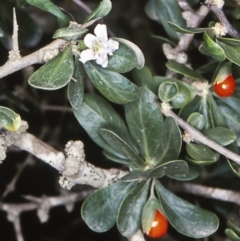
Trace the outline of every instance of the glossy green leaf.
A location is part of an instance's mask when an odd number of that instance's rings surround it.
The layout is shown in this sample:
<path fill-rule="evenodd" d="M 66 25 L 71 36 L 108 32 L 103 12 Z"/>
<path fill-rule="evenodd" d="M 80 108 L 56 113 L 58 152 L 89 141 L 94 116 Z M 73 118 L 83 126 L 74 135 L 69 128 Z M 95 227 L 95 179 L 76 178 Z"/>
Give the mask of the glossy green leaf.
<path fill-rule="evenodd" d="M 174 108 L 178 109 L 183 107 L 184 106 L 189 102 L 195 97 L 197 93 L 196 88 L 182 81 L 176 80 L 174 80 L 178 87 L 178 93 L 175 97 L 175 98 L 170 101 L 170 105 Z"/>
<path fill-rule="evenodd" d="M 72 80 L 68 83 L 68 98 L 72 107 L 75 109 L 81 108 L 80 107 L 83 99 L 84 93 L 84 75 L 82 66 L 80 62 L 76 59 L 75 62 L 74 72 Z"/>
<path fill-rule="evenodd" d="M 161 163 L 167 162 L 171 160 L 175 160 L 178 159 L 182 145 L 182 138 L 181 133 L 178 126 L 175 121 L 172 117 L 167 117 L 164 122 L 161 138 L 159 142 L 161 143 L 154 157 L 154 158 L 150 161 L 156 165 L 157 165 Z"/>
<path fill-rule="evenodd" d="M 115 38 L 111 38 L 122 44 L 126 46 L 130 49 L 132 50 L 135 55 L 136 60 L 135 63 L 135 68 L 140 69 L 144 66 L 145 62 L 145 59 L 143 53 L 138 46 L 131 42 L 125 39 L 119 38 L 113 37 Z"/>
<path fill-rule="evenodd" d="M 207 102 L 212 123 L 213 123 L 212 126 L 214 127 L 219 126 L 224 127 L 228 127 L 225 119 L 223 114 L 220 109 L 212 95 L 211 92 L 210 92 L 207 97 Z"/>
<path fill-rule="evenodd" d="M 195 71 L 189 68 L 182 64 L 175 62 L 167 62 L 166 64 L 167 68 L 168 68 L 187 77 L 197 80 L 202 80 L 202 81 L 206 79 L 202 76 L 202 75 Z"/>
<path fill-rule="evenodd" d="M 156 178 L 160 178 L 164 176 L 165 175 L 186 174 L 188 173 L 188 165 L 186 161 L 180 160 L 173 160 L 166 163 L 160 165 L 154 168 L 144 171 L 138 170 L 139 171 L 134 171 L 128 174 L 121 178 L 121 180 L 128 181 L 132 181 L 141 179 Z"/>
<path fill-rule="evenodd" d="M 192 204 L 178 197 L 169 191 L 161 185 L 159 181 L 156 181 L 156 187 L 160 200 L 161 198 L 163 208 L 168 220 L 175 229 L 186 236 L 193 238 L 199 239 L 208 236 L 212 234 L 217 230 L 219 225 L 219 221 L 217 217 L 214 213 L 210 212 Z"/>
<path fill-rule="evenodd" d="M 102 137 L 108 144 L 110 146 L 116 151 L 123 157 L 130 160 L 129 162 L 133 164 L 134 166 L 139 167 L 143 167 L 143 161 L 140 157 L 135 151 L 127 142 L 122 139 L 115 133 L 107 129 L 101 128 L 100 131 L 100 133 Z"/>
<path fill-rule="evenodd" d="M 228 159 L 227 160 L 228 164 L 232 171 L 236 176 L 240 178 L 240 174 L 239 165 L 232 161 Z"/>
<path fill-rule="evenodd" d="M 101 128 L 107 127 L 114 132 L 124 139 L 130 141 L 130 137 L 127 129 L 125 124 L 121 118 L 118 114 L 109 103 L 102 98 L 98 96 L 89 94 L 85 94 L 83 101 L 79 109 L 73 109 L 73 113 L 78 121 L 88 134 L 91 138 L 91 139 L 105 150 L 111 154 L 119 156 L 118 153 L 114 150 L 104 141 L 99 132 Z"/>
<path fill-rule="evenodd" d="M 155 100 L 155 96 L 152 92 L 147 89 L 141 88 L 140 95 L 136 101 L 129 103 L 124 106 L 126 119 L 130 133 L 136 144 L 138 148 L 140 155 L 145 158 L 147 163 L 154 155 L 158 148 L 160 144 L 161 133 L 163 129 L 163 118 L 159 107 Z"/>
<path fill-rule="evenodd" d="M 118 214 L 117 219 L 117 226 L 119 231 L 122 235 L 126 237 L 130 237 L 140 228 L 142 212 L 144 206 L 146 202 L 149 189 L 149 181 L 145 182 L 141 182 L 137 187 L 133 188 L 126 197 L 121 204 Z"/>
<path fill-rule="evenodd" d="M 123 44 L 120 41 L 119 46 L 119 48 L 115 51 L 114 51 L 113 55 L 109 57 L 108 61 L 108 65 L 105 69 L 116 72 L 121 73 L 125 73 L 131 71 L 134 67 L 135 69 L 137 59 L 136 58 L 135 52 L 129 47 L 128 46 Z"/>
<path fill-rule="evenodd" d="M 195 166 L 193 167 L 190 166 L 187 173 L 180 174 L 178 173 L 167 174 L 167 176 L 173 179 L 181 181 L 189 181 L 194 179 L 198 177 L 200 173 L 200 170 L 196 167 Z"/>
<path fill-rule="evenodd" d="M 239 146 L 240 144 L 240 124 L 239 119 L 240 121 L 240 115 L 238 101 L 230 100 L 226 102 L 225 103 L 222 99 L 220 102 L 220 100 L 216 103 L 218 103 L 218 107 L 219 107 L 226 120 L 227 123 L 231 130 L 235 133 L 237 137 L 237 142 Z"/>
<path fill-rule="evenodd" d="M 11 109 L 1 106 L 0 107 L 0 125 L 7 129 L 7 130 L 12 131 L 17 131 L 21 124 L 21 117 L 13 111 Z"/>
<path fill-rule="evenodd" d="M 110 0 L 102 0 L 97 7 L 97 8 L 92 11 L 87 17 L 84 21 L 84 23 L 88 22 L 90 20 L 97 18 L 102 18 L 104 17 L 110 12 L 112 8 L 112 4 Z"/>
<path fill-rule="evenodd" d="M 129 165 L 131 162 L 131 160 L 122 158 L 119 157 L 114 154 L 110 153 L 106 151 L 104 151 L 102 152 L 104 156 L 108 159 L 117 163 L 119 163 L 125 165 Z"/>
<path fill-rule="evenodd" d="M 171 40 L 166 38 L 162 36 L 155 35 L 151 35 L 151 37 L 156 44 L 158 44 L 158 45 L 162 51 L 162 47 L 163 43 L 168 43 L 173 46 L 176 46 L 176 43 L 172 41 Z"/>
<path fill-rule="evenodd" d="M 235 63 L 235 64 L 240 66 L 240 61 L 238 52 L 239 54 L 240 50 L 240 46 L 239 44 L 237 45 L 233 45 L 227 44 L 217 39 L 216 41 L 219 46 L 220 44 L 220 46 L 224 51 L 227 58 L 228 59 L 232 62 Z"/>
<path fill-rule="evenodd" d="M 228 38 L 218 37 L 217 40 L 226 44 L 232 45 L 235 46 L 239 46 L 240 44 L 240 39 Z"/>
<path fill-rule="evenodd" d="M 151 91 L 155 91 L 154 90 L 153 78 L 150 69 L 148 67 L 145 66 L 141 69 L 134 69 L 132 72 L 133 80 L 136 85 L 140 87 L 145 87 L 151 90 Z"/>
<path fill-rule="evenodd" d="M 27 3 L 48 12 L 57 17 L 58 22 L 60 26 L 60 27 L 64 27 L 68 25 L 70 19 L 69 19 L 67 15 L 63 13 L 60 9 L 49 0 L 40 0 L 42 1 L 36 0 L 26 0 Z"/>
<path fill-rule="evenodd" d="M 169 1 L 163 0 L 149 0 L 145 8 L 145 10 L 148 16 L 152 19 L 162 24 L 166 32 L 171 39 L 175 41 L 179 40 L 181 34 L 175 31 L 169 27 L 168 22 L 170 22 L 183 26 L 185 25 L 185 22 L 182 16 L 182 13 L 180 8 L 176 0 L 167 0 Z"/>
<path fill-rule="evenodd" d="M 144 233 L 149 233 L 150 229 L 152 225 L 152 223 L 156 214 L 156 210 L 161 210 L 161 206 L 158 199 L 157 198 L 153 196 L 152 198 L 151 196 L 145 204 L 142 212 L 142 216 L 141 220 L 142 228 Z"/>
<path fill-rule="evenodd" d="M 186 149 L 189 156 L 195 160 L 196 160 L 195 164 L 199 164 L 204 165 L 211 164 L 217 161 L 220 155 L 210 149 L 209 147 L 201 144 L 190 143 L 186 145 Z"/>
<path fill-rule="evenodd" d="M 171 22 L 168 22 L 168 25 L 174 30 L 181 33 L 193 34 L 202 33 L 204 32 L 205 28 L 195 28 L 187 27 L 183 27 Z"/>
<path fill-rule="evenodd" d="M 77 27 L 74 27 L 70 28 L 61 28 L 56 31 L 53 36 L 53 38 L 58 38 L 63 39 L 67 41 L 79 40 L 87 31 L 88 33 L 88 29 L 84 29 Z"/>
<path fill-rule="evenodd" d="M 28 81 L 28 83 L 32 86 L 36 88 L 48 90 L 55 90 L 63 87 L 68 84 L 72 77 L 74 70 L 74 66 L 72 54 L 71 46 L 69 46 L 61 53 L 46 63 L 31 75 Z"/>
<path fill-rule="evenodd" d="M 159 87 L 159 93 L 158 91 L 159 98 L 163 101 L 161 102 L 165 102 L 169 99 L 172 107 L 177 109 L 182 107 L 192 100 L 196 95 L 196 88 L 188 84 L 183 82 L 176 79 L 167 79 L 161 83 Z M 165 83 L 170 87 L 169 85 L 171 84 L 176 86 L 176 88 L 174 87 L 170 88 L 172 94 L 170 95 L 166 88 L 167 86 L 164 87 Z M 173 90 L 177 90 L 177 92 L 174 96 L 174 94 L 176 91 Z M 169 96 L 172 98 L 165 98 Z M 166 99 L 165 101 L 163 100 Z"/>
<path fill-rule="evenodd" d="M 96 191 L 87 198 L 84 202 L 81 209 L 81 214 L 84 221 L 85 221 L 89 228 L 96 232 L 104 232 L 108 230 L 113 227 L 116 221 L 117 213 L 120 205 L 122 201 L 125 197 L 136 184 L 133 182 L 129 183 L 125 182 L 118 182 L 111 185 Z"/>
<path fill-rule="evenodd" d="M 236 134 L 234 132 L 227 128 L 223 127 L 216 127 L 211 129 L 210 129 L 205 132 L 204 134 L 208 137 L 216 142 L 221 145 L 224 146 L 228 145 L 232 143 L 236 140 Z"/>
<path fill-rule="evenodd" d="M 180 160 L 173 160 L 159 166 L 158 166 L 150 171 L 148 175 L 148 178 L 159 178 L 163 176 L 164 175 L 168 175 L 183 174 L 187 174 L 188 172 L 188 165 L 186 161 Z"/>
<path fill-rule="evenodd" d="M 213 30 L 206 30 L 204 33 L 203 38 L 204 36 L 204 42 L 200 45 L 199 50 L 201 53 L 206 55 L 210 56 L 218 61 L 223 61 L 227 58 L 226 57 L 224 50 L 211 38 L 211 34 L 213 33 L 209 32 Z"/>
<path fill-rule="evenodd" d="M 181 109 L 179 114 L 182 119 L 187 120 L 192 113 L 197 112 L 204 116 L 205 120 L 204 130 L 208 129 L 212 127 L 213 127 L 213 122 L 209 112 L 209 110 L 207 102 L 207 98 L 199 97 L 201 96 L 196 96 L 193 100 L 188 103 Z"/>
<path fill-rule="evenodd" d="M 199 130 L 202 130 L 205 124 L 205 119 L 203 115 L 197 112 L 192 113 L 189 117 L 188 116 L 187 122 L 195 128 Z"/>
<path fill-rule="evenodd" d="M 228 220 L 227 222 L 227 226 L 228 228 L 233 230 L 237 235 L 240 235 L 240 228 L 234 224 L 232 220 Z"/>
<path fill-rule="evenodd" d="M 96 88 L 109 100 L 115 103 L 120 104 L 124 104 L 133 101 L 138 97 L 139 93 L 139 88 L 122 75 L 118 73 L 107 70 L 90 62 L 84 63 L 84 67 L 90 79 Z"/>
<path fill-rule="evenodd" d="M 162 102 L 168 102 L 175 98 L 178 94 L 179 91 L 178 88 L 177 84 L 171 81 L 166 81 L 164 82 L 159 86 L 158 95 Z"/>
<path fill-rule="evenodd" d="M 240 241 L 240 237 L 231 229 L 225 229 L 225 233 L 227 237 L 231 239 L 233 241 Z"/>

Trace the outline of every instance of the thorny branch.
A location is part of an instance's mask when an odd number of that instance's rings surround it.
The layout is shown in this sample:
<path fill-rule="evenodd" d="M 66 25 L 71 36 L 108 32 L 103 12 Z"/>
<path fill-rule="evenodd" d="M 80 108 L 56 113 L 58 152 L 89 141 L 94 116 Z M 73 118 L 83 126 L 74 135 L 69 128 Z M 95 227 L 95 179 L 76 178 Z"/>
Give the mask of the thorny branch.
<path fill-rule="evenodd" d="M 209 138 L 204 135 L 192 126 L 186 122 L 173 112 L 170 108 L 169 104 L 165 103 L 164 102 L 161 106 L 162 112 L 165 116 L 169 117 L 173 117 L 178 125 L 184 129 L 189 135 L 190 133 L 191 138 L 198 141 L 207 146 L 208 146 L 216 151 L 221 154 L 233 161 L 239 165 L 240 165 L 240 156 L 233 152 L 225 148 Z"/>

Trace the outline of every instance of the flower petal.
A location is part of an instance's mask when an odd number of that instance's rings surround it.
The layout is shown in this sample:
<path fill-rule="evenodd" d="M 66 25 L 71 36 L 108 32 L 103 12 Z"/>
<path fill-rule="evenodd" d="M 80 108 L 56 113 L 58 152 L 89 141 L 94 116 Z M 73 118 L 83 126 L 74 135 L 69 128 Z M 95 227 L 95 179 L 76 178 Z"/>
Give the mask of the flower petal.
<path fill-rule="evenodd" d="M 103 52 L 103 53 L 100 54 L 100 53 L 95 56 L 96 58 L 96 63 L 100 65 L 105 68 L 106 66 L 107 68 L 108 62 L 108 58 L 107 53 Z"/>
<path fill-rule="evenodd" d="M 119 42 L 115 41 L 111 39 L 109 39 L 105 44 L 105 49 L 107 53 L 107 54 L 112 55 L 114 51 L 118 49 L 119 47 Z"/>
<path fill-rule="evenodd" d="M 93 44 L 97 41 L 97 37 L 95 35 L 91 34 L 87 34 L 84 38 L 84 42 L 85 44 L 88 48 L 92 48 Z"/>
<path fill-rule="evenodd" d="M 88 49 L 83 51 L 80 53 L 80 58 L 79 60 L 83 63 L 87 62 L 87 61 L 96 59 L 96 57 L 94 51 L 92 49 Z"/>
<path fill-rule="evenodd" d="M 103 42 L 107 42 L 108 39 L 107 34 L 107 30 L 106 25 L 102 24 L 99 24 L 95 27 L 94 32 L 97 37 L 97 39 L 101 40 Z"/>

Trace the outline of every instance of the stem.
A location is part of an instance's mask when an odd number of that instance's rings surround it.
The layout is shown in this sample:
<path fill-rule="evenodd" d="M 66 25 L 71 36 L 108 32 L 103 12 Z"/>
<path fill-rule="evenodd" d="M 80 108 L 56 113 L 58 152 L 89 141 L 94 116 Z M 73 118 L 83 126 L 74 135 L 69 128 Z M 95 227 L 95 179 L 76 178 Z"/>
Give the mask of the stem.
<path fill-rule="evenodd" d="M 230 159 L 239 165 L 240 165 L 240 156 L 233 152 L 220 145 L 214 141 L 210 139 L 204 135 L 196 129 L 182 119 L 173 112 L 174 111 L 168 110 L 169 111 L 162 110 L 163 114 L 168 117 L 173 117 L 178 125 L 184 129 L 185 131 L 191 135 L 193 139 L 197 140 L 203 144 L 208 146 L 216 151 L 221 154 Z"/>

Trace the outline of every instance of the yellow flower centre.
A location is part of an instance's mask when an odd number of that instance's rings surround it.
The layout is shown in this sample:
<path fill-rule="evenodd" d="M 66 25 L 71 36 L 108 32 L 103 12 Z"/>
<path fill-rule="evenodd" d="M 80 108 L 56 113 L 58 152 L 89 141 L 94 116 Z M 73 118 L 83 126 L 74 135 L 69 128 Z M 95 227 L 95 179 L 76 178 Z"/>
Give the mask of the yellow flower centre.
<path fill-rule="evenodd" d="M 102 51 L 104 47 L 103 43 L 101 42 L 103 41 L 95 41 L 92 47 L 93 51 L 96 53 L 98 53 Z"/>

